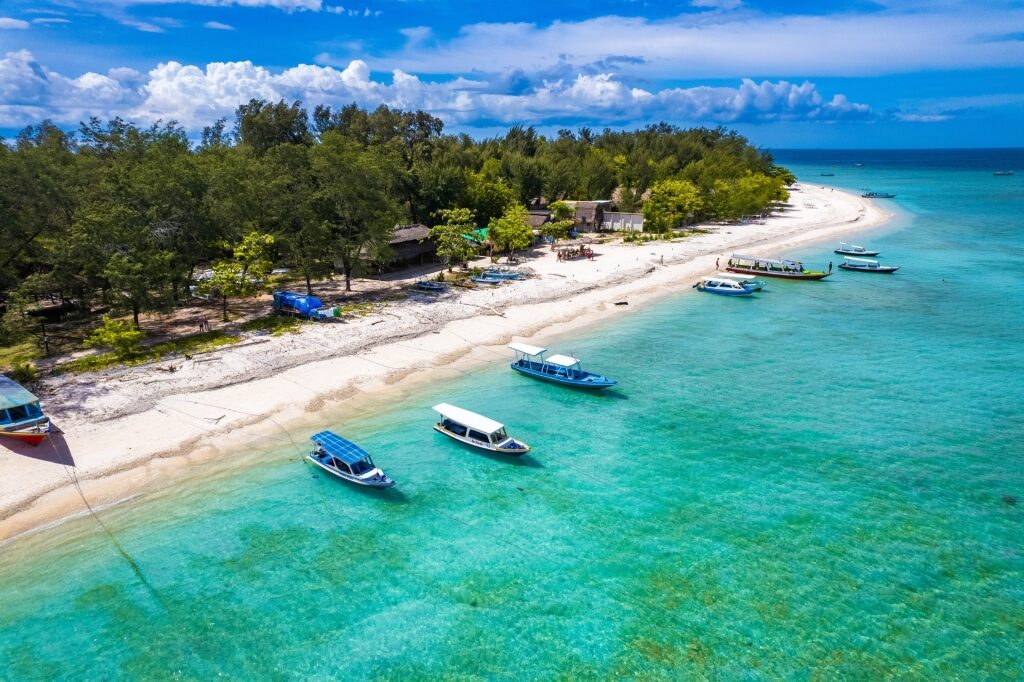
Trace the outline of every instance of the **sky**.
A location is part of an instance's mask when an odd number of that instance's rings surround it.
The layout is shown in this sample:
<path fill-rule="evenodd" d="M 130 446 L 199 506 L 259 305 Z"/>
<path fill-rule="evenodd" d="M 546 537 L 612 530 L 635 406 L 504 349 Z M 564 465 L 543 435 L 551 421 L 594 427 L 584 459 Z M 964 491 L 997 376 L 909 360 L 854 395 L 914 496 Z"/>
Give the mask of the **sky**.
<path fill-rule="evenodd" d="M 630 129 L 661 121 L 683 126 L 728 126 L 767 148 L 1024 147 L 1024 0 L 687 0 L 683 1 L 609 0 L 450 2 L 431 0 L 0 0 L 0 135 L 10 136 L 22 127 L 48 119 L 71 130 L 90 116 L 123 118 L 141 124 L 176 121 L 193 135 L 223 116 L 233 123 L 235 107 L 253 98 L 341 106 L 349 103 L 426 110 L 444 120 L 446 131 L 488 138 L 515 124 L 531 125 L 548 134 L 561 128 Z"/>

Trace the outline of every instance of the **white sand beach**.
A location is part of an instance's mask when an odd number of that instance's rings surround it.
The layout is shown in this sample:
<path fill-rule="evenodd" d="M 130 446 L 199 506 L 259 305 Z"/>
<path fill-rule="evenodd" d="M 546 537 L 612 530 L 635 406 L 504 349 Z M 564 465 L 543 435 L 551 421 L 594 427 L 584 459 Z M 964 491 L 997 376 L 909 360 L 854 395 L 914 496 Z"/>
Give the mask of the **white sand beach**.
<path fill-rule="evenodd" d="M 454 289 L 438 297 L 416 293 L 365 316 L 335 324 L 304 325 L 298 333 L 247 338 L 241 343 L 190 358 L 82 375 L 47 378 L 43 391 L 44 407 L 62 433 L 38 448 L 0 449 L 0 540 L 85 511 L 84 496 L 94 508 L 170 484 L 195 462 L 217 460 L 230 467 L 227 456 L 257 439 L 286 431 L 300 444 L 313 428 L 331 423 L 331 418 L 349 413 L 412 383 L 443 375 L 457 359 L 465 370 L 467 357 L 479 362 L 496 362 L 496 349 L 512 340 L 542 342 L 545 337 L 616 315 L 624 315 L 655 298 L 689 288 L 698 276 L 711 273 L 735 251 L 775 257 L 810 242 L 839 239 L 881 225 L 891 216 L 873 203 L 848 192 L 798 184 L 785 211 L 760 224 L 715 225 L 707 232 L 672 241 L 594 244 L 595 259 L 560 262 L 548 248 L 522 263 L 537 276 L 495 289 Z"/>

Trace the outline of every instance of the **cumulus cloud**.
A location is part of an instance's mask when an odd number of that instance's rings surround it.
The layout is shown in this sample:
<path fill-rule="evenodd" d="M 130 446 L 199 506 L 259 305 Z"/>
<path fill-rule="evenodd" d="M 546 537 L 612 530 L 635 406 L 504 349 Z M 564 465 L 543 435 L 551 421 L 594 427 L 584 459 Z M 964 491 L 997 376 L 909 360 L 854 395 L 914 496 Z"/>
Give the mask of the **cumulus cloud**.
<path fill-rule="evenodd" d="M 232 26 L 221 22 L 215 21 L 208 21 L 203 24 L 206 29 L 232 31 L 236 29 Z"/>
<path fill-rule="evenodd" d="M 22 20 L 6 17 L 0 17 L 0 29 L 21 30 L 30 28 L 29 22 Z"/>
<path fill-rule="evenodd" d="M 129 69 L 114 69 L 103 75 L 90 72 L 73 79 L 41 66 L 28 51 L 10 52 L 0 63 L 0 113 L 0 126 L 15 127 L 48 118 L 70 125 L 93 114 L 103 117 L 119 116 L 145 123 L 159 119 L 177 121 L 193 132 L 223 116 L 231 116 L 239 104 L 254 98 L 269 100 L 302 100 L 309 108 L 317 104 L 343 105 L 354 101 L 368 108 L 384 104 L 395 108 L 427 110 L 451 124 L 469 127 L 487 122 L 541 124 L 568 121 L 604 124 L 642 122 L 662 119 L 680 123 L 708 124 L 788 120 L 821 121 L 864 119 L 873 115 L 868 105 L 851 102 L 840 93 L 826 98 L 812 82 L 759 81 L 744 79 L 735 87 L 670 88 L 652 91 L 630 86 L 612 74 L 579 74 L 571 78 L 551 80 L 514 92 L 500 92 L 487 80 L 458 78 L 442 82 L 425 81 L 407 72 L 395 69 L 389 79 L 375 79 L 367 62 L 353 59 L 345 68 L 302 64 L 277 73 L 248 61 L 211 63 L 203 67 L 172 62 L 162 63 L 145 74 Z"/>

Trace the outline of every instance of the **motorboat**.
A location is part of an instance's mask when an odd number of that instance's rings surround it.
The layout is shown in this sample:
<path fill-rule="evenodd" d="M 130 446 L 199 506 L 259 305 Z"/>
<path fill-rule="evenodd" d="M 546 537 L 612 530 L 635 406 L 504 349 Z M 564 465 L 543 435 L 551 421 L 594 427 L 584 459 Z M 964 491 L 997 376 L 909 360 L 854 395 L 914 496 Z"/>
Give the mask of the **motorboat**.
<path fill-rule="evenodd" d="M 753 294 L 753 290 L 746 287 L 739 282 L 730 279 L 710 277 L 704 277 L 692 287 L 702 292 L 730 296 L 749 296 Z"/>
<path fill-rule="evenodd" d="M 746 288 L 754 292 L 763 290 L 767 286 L 766 282 L 756 280 L 754 275 L 749 275 L 725 272 L 718 272 L 714 276 L 719 279 L 724 279 L 738 282 Z"/>
<path fill-rule="evenodd" d="M 504 425 L 491 419 L 462 408 L 445 403 L 441 403 L 432 407 L 442 418 L 433 426 L 436 431 L 466 445 L 487 451 L 518 456 L 529 452 L 531 448 L 526 444 L 511 437 L 507 433 Z"/>
<path fill-rule="evenodd" d="M 491 277 L 484 275 L 472 276 L 468 279 L 475 284 L 486 286 L 498 286 L 507 280 Z"/>
<path fill-rule="evenodd" d="M 861 196 L 865 198 L 880 199 L 888 199 L 895 198 L 896 195 L 892 193 L 871 191 L 869 191 L 862 194 Z"/>
<path fill-rule="evenodd" d="M 617 385 L 616 381 L 602 375 L 583 370 L 579 358 L 557 354 L 547 358 L 543 357 L 547 349 L 520 343 L 512 343 L 507 346 L 515 352 L 516 356 L 510 367 L 514 370 L 526 375 L 558 384 L 580 388 L 598 390 Z"/>
<path fill-rule="evenodd" d="M 879 273 L 882 274 L 890 274 L 899 270 L 899 266 L 885 265 L 880 264 L 878 261 L 869 259 L 846 256 L 843 263 L 840 263 L 838 267 L 845 270 Z"/>
<path fill-rule="evenodd" d="M 862 245 L 849 244 L 842 242 L 833 252 L 837 254 L 853 256 L 872 257 L 880 255 L 880 252 L 867 250 Z"/>
<path fill-rule="evenodd" d="M 726 268 L 729 272 L 796 280 L 820 280 L 830 276 L 830 272 L 806 270 L 801 262 L 797 261 L 734 254 L 729 260 Z"/>
<path fill-rule="evenodd" d="M 4 375 L 0 374 L 0 439 L 16 440 L 34 446 L 40 445 L 47 437 L 52 429 L 49 419 L 43 412 L 38 398 L 18 383 Z"/>
<path fill-rule="evenodd" d="M 1001 171 L 997 171 L 993 172 L 993 176 L 1013 176 L 1014 172 L 1011 170 L 1003 170 Z"/>
<path fill-rule="evenodd" d="M 369 454 L 359 446 L 330 431 L 322 431 L 310 437 L 314 444 L 312 451 L 307 455 L 307 459 L 324 471 L 340 479 L 362 486 L 377 488 L 389 488 L 396 482 L 374 464 Z"/>

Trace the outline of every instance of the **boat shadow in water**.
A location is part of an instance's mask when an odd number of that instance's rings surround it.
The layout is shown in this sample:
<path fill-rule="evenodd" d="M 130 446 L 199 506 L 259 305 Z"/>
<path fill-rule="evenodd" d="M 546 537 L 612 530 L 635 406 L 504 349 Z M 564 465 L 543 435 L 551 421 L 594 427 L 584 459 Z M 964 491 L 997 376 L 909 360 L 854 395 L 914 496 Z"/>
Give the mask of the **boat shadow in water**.
<path fill-rule="evenodd" d="M 450 444 L 475 456 L 479 456 L 509 465 L 518 467 L 539 468 L 544 468 L 544 465 L 539 461 L 535 459 L 528 453 L 521 455 L 512 455 L 504 453 L 494 452 L 474 447 L 466 443 L 459 441 L 454 441 Z"/>
<path fill-rule="evenodd" d="M 355 485 L 326 474 L 321 471 L 313 471 L 311 476 L 325 481 L 324 485 L 331 484 L 337 486 L 339 494 L 348 492 L 396 504 L 407 504 L 410 498 L 398 488 L 398 484 L 388 488 L 378 488 L 367 486 Z"/>
<path fill-rule="evenodd" d="M 75 467 L 76 464 L 62 433 L 54 427 L 50 427 L 55 429 L 48 434 L 47 438 L 37 446 L 32 446 L 26 443 L 19 442 L 12 439 L 0 439 L 0 445 L 4 446 L 10 451 L 22 456 L 65 466 Z"/>

